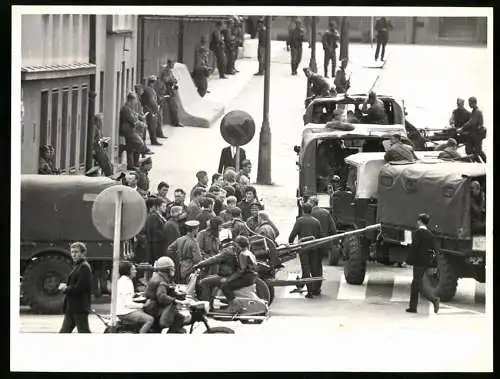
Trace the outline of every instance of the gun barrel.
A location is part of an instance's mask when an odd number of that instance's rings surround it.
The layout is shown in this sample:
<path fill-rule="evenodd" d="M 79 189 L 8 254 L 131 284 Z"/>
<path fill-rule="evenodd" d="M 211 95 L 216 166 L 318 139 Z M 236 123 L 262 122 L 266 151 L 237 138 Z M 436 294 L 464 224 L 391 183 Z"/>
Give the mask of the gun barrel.
<path fill-rule="evenodd" d="M 381 224 L 374 224 L 367 227 L 333 235 L 325 237 L 304 242 L 301 242 L 284 246 L 277 247 L 277 252 L 286 251 L 295 251 L 307 248 L 317 247 L 325 244 L 329 242 L 349 236 L 358 234 L 366 232 L 372 230 L 380 229 Z"/>

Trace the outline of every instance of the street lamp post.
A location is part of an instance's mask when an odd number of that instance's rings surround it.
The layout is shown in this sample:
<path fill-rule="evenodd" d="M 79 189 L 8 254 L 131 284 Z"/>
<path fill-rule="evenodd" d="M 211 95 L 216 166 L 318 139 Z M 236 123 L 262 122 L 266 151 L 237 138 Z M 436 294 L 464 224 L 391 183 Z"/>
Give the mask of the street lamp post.
<path fill-rule="evenodd" d="M 310 70 L 315 73 L 317 72 L 316 53 L 316 23 L 317 19 L 314 15 L 310 18 L 312 19 L 311 30 L 311 55 L 309 65 Z M 306 97 L 310 97 L 311 95 L 311 89 L 310 82 L 311 81 L 307 80 L 307 92 Z"/>
<path fill-rule="evenodd" d="M 263 120 L 260 134 L 259 143 L 258 169 L 257 176 L 257 183 L 260 184 L 268 185 L 272 184 L 271 177 L 271 133 L 269 121 L 269 104 L 270 82 L 271 50 L 271 16 L 266 16 L 265 22 L 266 28 L 266 43 L 264 81 L 264 93 L 263 116 Z"/>

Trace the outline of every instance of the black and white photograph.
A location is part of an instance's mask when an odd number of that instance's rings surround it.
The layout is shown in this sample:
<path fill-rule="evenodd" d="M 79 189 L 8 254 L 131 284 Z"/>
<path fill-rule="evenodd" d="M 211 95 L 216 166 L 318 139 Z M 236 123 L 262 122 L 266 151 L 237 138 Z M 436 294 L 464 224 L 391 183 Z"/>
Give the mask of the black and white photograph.
<path fill-rule="evenodd" d="M 493 368 L 493 210 L 493 8 L 479 7 L 458 8 L 211 6 L 12 6 L 11 327 L 10 371 L 119 372 L 198 372 L 297 371 L 358 372 L 491 372 Z"/>

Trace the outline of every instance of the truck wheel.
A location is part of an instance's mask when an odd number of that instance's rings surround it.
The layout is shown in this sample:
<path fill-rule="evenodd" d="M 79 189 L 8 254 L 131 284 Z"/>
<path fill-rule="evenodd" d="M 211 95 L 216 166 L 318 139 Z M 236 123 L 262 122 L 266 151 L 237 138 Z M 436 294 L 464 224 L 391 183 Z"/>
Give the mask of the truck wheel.
<path fill-rule="evenodd" d="M 339 246 L 338 245 L 334 245 L 331 249 L 328 250 L 328 265 L 333 266 L 338 266 L 341 254 L 341 250 Z"/>
<path fill-rule="evenodd" d="M 258 277 L 257 277 L 255 282 L 256 286 L 256 293 L 259 298 L 266 301 L 267 301 L 269 305 L 271 302 L 270 288 L 269 287 L 265 281 Z"/>
<path fill-rule="evenodd" d="M 458 276 L 454 267 L 453 261 L 449 256 L 442 254 L 437 254 L 437 267 L 427 272 L 424 276 L 422 285 L 430 289 L 435 295 L 439 297 L 441 301 L 446 302 L 452 300 L 455 295 L 457 287 Z"/>
<path fill-rule="evenodd" d="M 205 331 L 203 334 L 235 334 L 234 330 L 230 328 L 226 327 L 211 327 L 210 329 Z"/>
<path fill-rule="evenodd" d="M 64 295 L 58 289 L 59 283 L 65 283 L 72 269 L 72 265 L 68 258 L 58 255 L 46 255 L 38 258 L 31 262 L 26 268 L 23 274 L 22 291 L 27 304 L 37 313 L 48 314 L 61 313 L 63 309 Z"/>
<path fill-rule="evenodd" d="M 363 254 L 363 248 L 360 236 L 349 236 L 344 239 L 344 245 L 346 260 L 344 263 L 344 274 L 347 284 L 361 285 L 364 281 L 365 276 L 366 272 L 366 263 L 365 254 Z"/>

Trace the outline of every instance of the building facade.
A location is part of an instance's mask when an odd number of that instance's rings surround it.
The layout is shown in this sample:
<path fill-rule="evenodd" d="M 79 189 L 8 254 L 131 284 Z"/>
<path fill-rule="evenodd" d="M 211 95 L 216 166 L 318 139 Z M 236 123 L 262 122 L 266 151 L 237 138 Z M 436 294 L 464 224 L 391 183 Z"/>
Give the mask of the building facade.
<path fill-rule="evenodd" d="M 95 113 L 101 113 L 103 117 L 102 131 L 104 136 L 111 137 L 111 143 L 108 149 L 114 163 L 119 163 L 118 149 L 119 145 L 119 112 L 126 99 L 127 93 L 134 90 L 134 84 L 140 82 L 137 73 L 137 15 L 97 15 L 95 36 L 96 40 L 96 84 Z"/>
<path fill-rule="evenodd" d="M 65 173 L 78 173 L 85 169 L 87 153 L 88 118 L 88 108 L 90 77 L 95 73 L 95 66 L 89 62 L 89 42 L 90 24 L 89 15 L 77 15 L 62 14 L 58 15 L 22 15 L 22 43 L 21 50 L 22 62 L 21 73 L 24 114 L 21 136 L 22 159 L 21 163 L 22 173 L 38 173 L 38 167 L 40 146 L 47 144 L 53 145 L 56 150 L 55 165 Z"/>

